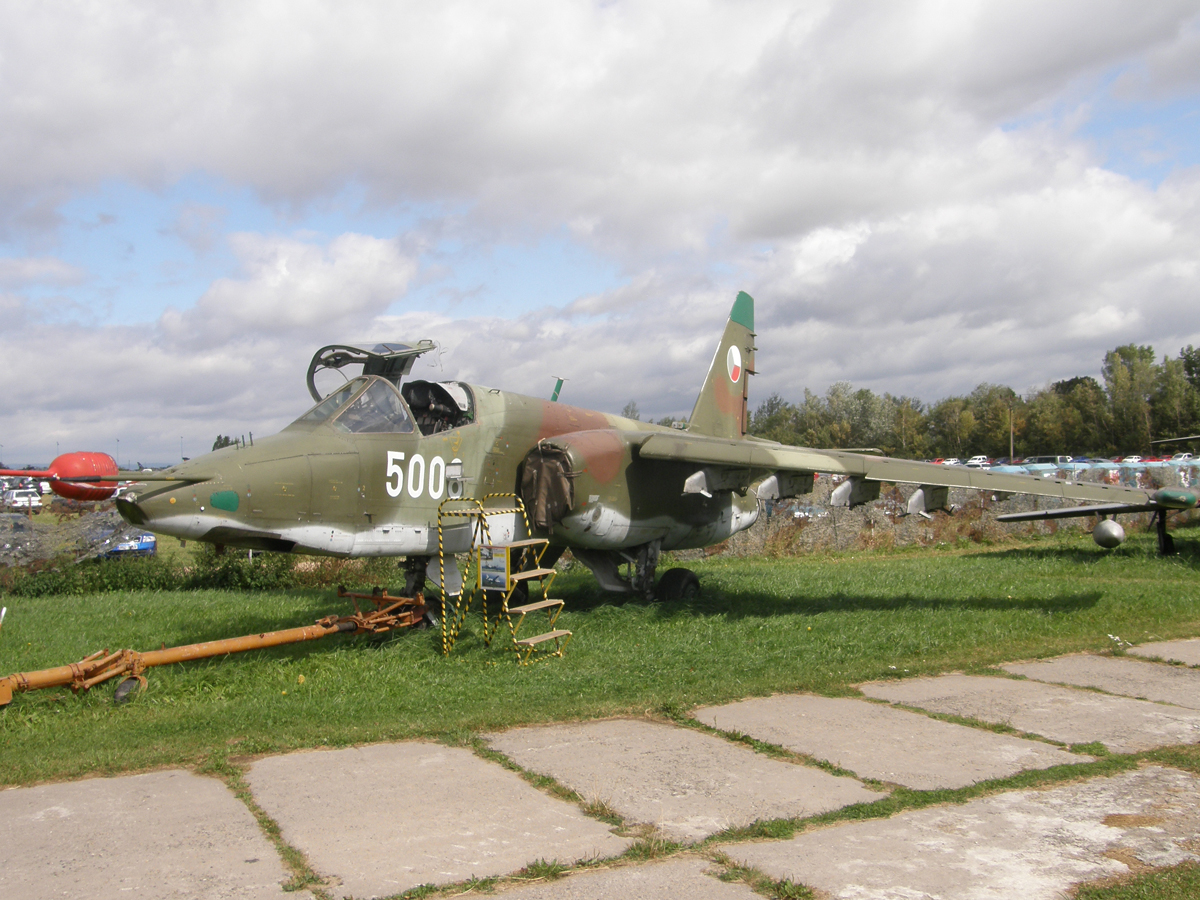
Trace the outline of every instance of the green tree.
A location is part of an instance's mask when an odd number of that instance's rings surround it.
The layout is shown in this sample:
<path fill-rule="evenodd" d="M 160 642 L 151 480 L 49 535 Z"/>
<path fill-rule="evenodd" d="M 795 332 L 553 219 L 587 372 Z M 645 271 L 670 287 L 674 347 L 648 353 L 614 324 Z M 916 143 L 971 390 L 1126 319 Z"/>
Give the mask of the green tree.
<path fill-rule="evenodd" d="M 1183 360 L 1164 357 L 1157 374 L 1153 397 L 1151 399 L 1151 415 L 1154 435 L 1159 436 L 1178 436 L 1188 433 L 1186 430 L 1190 424 L 1190 406 L 1191 394 L 1194 390 L 1188 380 Z"/>
<path fill-rule="evenodd" d="M 235 445 L 235 439 L 229 436 L 218 434 L 212 448 L 214 451 L 225 447 Z"/>
<path fill-rule="evenodd" d="M 630 400 L 623 408 L 621 412 L 621 416 L 628 419 L 636 420 L 640 420 L 640 411 L 635 400 Z"/>
<path fill-rule="evenodd" d="M 1153 430 L 1151 403 L 1158 375 L 1153 347 L 1128 344 L 1107 352 L 1102 369 L 1112 417 L 1113 438 L 1119 452 L 1148 451 Z"/>
<path fill-rule="evenodd" d="M 969 408 L 967 398 L 951 397 L 938 402 L 930 412 L 930 431 L 932 439 L 932 451 L 942 456 L 964 456 L 970 438 L 975 426 L 975 417 Z"/>
<path fill-rule="evenodd" d="M 892 433 L 884 449 L 909 459 L 925 457 L 928 447 L 929 422 L 922 403 L 917 398 L 884 396 L 892 406 Z"/>
<path fill-rule="evenodd" d="M 795 445 L 799 443 L 796 427 L 796 408 L 777 393 L 774 393 L 761 402 L 752 415 L 749 430 L 753 435 L 782 443 Z"/>
<path fill-rule="evenodd" d="M 1075 456 L 1113 455 L 1117 450 L 1112 435 L 1112 417 L 1106 394 L 1100 384 L 1091 376 L 1082 376 L 1054 383 L 1053 388 L 1067 402 L 1072 418 L 1073 432 L 1066 436 L 1065 450 L 1043 452 L 1065 452 Z"/>
<path fill-rule="evenodd" d="M 1193 348 L 1190 344 L 1188 347 L 1181 349 L 1179 357 L 1183 364 L 1185 373 L 1188 380 L 1194 389 L 1200 392 L 1200 349 Z"/>
<path fill-rule="evenodd" d="M 823 399 L 806 388 L 803 401 L 797 406 L 794 415 L 795 444 L 811 447 L 830 447 L 833 443 L 830 432 L 827 405 Z"/>
<path fill-rule="evenodd" d="M 975 420 L 970 437 L 970 445 L 974 452 L 994 457 L 1008 456 L 1010 443 L 1010 423 L 1014 441 L 1023 434 L 1025 424 L 1024 401 L 1008 386 L 981 383 L 972 393 L 969 399 L 969 408 Z"/>
<path fill-rule="evenodd" d="M 1078 429 L 1079 413 L 1072 409 L 1066 398 L 1055 389 L 1037 391 L 1026 403 L 1026 426 L 1020 446 L 1022 455 L 1042 455 L 1059 454 L 1082 455 L 1083 451 L 1071 443 L 1070 434 Z"/>

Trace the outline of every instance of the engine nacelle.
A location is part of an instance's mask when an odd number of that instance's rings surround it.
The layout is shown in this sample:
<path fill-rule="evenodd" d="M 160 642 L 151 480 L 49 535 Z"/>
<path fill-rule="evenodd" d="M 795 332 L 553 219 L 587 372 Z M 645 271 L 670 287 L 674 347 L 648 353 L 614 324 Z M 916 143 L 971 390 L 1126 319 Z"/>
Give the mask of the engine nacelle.
<path fill-rule="evenodd" d="M 1093 539 L 1098 545 L 1107 549 L 1112 549 L 1117 547 L 1125 541 L 1126 537 L 1124 530 L 1114 519 L 1104 519 L 1097 524 L 1093 531 Z"/>

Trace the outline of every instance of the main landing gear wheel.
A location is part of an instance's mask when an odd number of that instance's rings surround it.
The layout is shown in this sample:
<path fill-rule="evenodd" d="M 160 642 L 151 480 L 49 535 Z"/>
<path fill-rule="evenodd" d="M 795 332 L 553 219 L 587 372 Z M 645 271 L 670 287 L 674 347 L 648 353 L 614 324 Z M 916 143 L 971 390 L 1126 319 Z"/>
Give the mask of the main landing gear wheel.
<path fill-rule="evenodd" d="M 697 599 L 700 594 L 700 585 L 699 580 L 695 573 L 685 568 L 675 568 L 669 570 L 660 578 L 655 592 L 658 599 L 666 602 L 681 601 L 687 602 Z"/>

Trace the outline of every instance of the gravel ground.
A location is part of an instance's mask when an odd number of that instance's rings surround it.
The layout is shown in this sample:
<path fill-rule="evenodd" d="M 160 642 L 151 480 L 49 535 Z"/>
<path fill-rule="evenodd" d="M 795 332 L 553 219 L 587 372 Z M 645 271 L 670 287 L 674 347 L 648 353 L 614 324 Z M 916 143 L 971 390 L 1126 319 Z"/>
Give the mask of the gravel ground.
<path fill-rule="evenodd" d="M 56 501 L 48 508 L 33 516 L 22 513 L 0 513 L 0 566 L 23 566 L 65 555 L 80 559 L 94 556 L 116 543 L 138 534 L 142 531 L 124 522 L 111 504 L 70 504 Z"/>
<path fill-rule="evenodd" d="M 1074 505 L 1057 499 L 1018 494 L 999 502 L 986 493 L 963 489 L 949 490 L 950 512 L 937 511 L 929 518 L 906 515 L 907 503 L 916 485 L 885 486 L 878 501 L 851 509 L 829 507 L 829 497 L 839 481 L 820 475 L 812 493 L 776 506 L 769 512 L 763 507 L 756 525 L 721 544 L 701 551 L 678 552 L 675 558 L 683 560 L 715 555 L 753 556 L 758 555 L 784 556 L 820 550 L 882 549 L 916 544 L 925 546 L 954 545 L 961 540 L 994 543 L 1025 535 L 1048 534 L 1061 529 L 1090 532 L 1096 522 L 1092 517 L 1013 523 L 996 522 L 996 515 Z M 1179 470 L 1165 469 L 1153 472 L 1162 482 L 1152 481 L 1147 470 L 1138 474 L 1140 488 L 1192 486 L 1181 483 Z M 1152 520 L 1151 514 L 1122 515 L 1121 522 L 1128 532 L 1148 526 Z M 1078 481 L 1100 482 L 1102 473 L 1082 473 Z M 1189 520 L 1197 514 L 1186 513 Z"/>

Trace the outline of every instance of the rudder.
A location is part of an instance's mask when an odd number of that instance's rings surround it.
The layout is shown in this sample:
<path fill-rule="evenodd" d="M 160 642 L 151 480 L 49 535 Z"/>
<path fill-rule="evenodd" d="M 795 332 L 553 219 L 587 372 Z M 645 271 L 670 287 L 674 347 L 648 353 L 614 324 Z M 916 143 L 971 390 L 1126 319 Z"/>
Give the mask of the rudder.
<path fill-rule="evenodd" d="M 745 291 L 739 292 L 732 307 L 726 327 L 691 415 L 687 430 L 693 433 L 715 437 L 740 438 L 746 434 L 748 422 L 748 375 L 754 374 L 754 300 Z"/>

